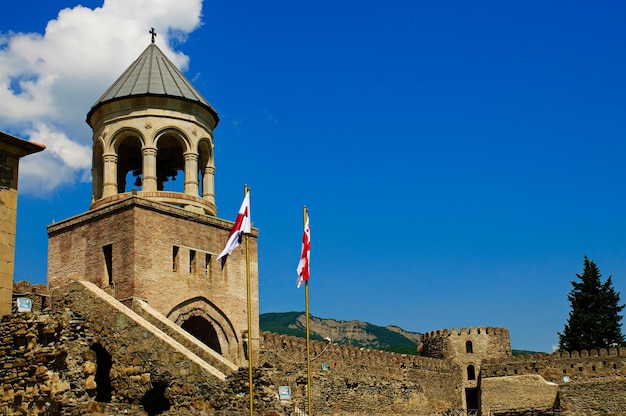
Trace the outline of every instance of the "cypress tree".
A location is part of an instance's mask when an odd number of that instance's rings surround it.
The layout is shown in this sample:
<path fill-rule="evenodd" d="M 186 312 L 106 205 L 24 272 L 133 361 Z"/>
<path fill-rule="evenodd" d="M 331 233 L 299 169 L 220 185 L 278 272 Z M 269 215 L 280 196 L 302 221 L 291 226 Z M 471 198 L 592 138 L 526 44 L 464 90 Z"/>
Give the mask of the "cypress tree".
<path fill-rule="evenodd" d="M 619 293 L 614 290 L 610 276 L 602 284 L 600 271 L 594 262 L 584 256 L 584 266 L 582 275 L 575 274 L 581 281 L 571 281 L 573 287 L 568 296 L 571 306 L 569 317 L 562 333 L 558 333 L 559 337 L 559 351 L 571 351 L 587 349 L 607 348 L 620 345 L 624 341 L 624 337 L 621 331 L 621 317 L 619 313 L 625 306 L 619 305 L 620 299 Z"/>

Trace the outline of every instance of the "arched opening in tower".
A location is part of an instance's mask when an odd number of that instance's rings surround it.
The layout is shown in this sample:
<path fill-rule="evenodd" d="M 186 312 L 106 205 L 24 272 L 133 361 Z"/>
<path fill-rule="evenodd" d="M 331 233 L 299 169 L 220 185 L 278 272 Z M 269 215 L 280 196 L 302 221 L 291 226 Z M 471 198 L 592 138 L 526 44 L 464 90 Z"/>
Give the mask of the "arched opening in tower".
<path fill-rule="evenodd" d="M 118 193 L 130 192 L 134 188 L 138 190 L 142 190 L 142 180 L 143 176 L 142 167 L 142 154 L 141 150 L 142 146 L 141 142 L 138 137 L 130 136 L 124 139 L 120 144 L 117 151 L 118 157 L 117 171 Z"/>
<path fill-rule="evenodd" d="M 196 338 L 209 347 L 220 354 L 222 354 L 221 348 L 217 334 L 217 333 L 212 324 L 204 318 L 200 316 L 192 316 L 180 326 Z"/>
<path fill-rule="evenodd" d="M 184 193 L 185 172 L 184 174 L 185 164 L 183 154 L 183 147 L 178 138 L 170 134 L 159 137 L 157 144 L 157 191 L 167 191 Z"/>
<path fill-rule="evenodd" d="M 470 380 L 476 380 L 475 368 L 473 365 L 469 365 L 467 368 L 467 379 Z"/>

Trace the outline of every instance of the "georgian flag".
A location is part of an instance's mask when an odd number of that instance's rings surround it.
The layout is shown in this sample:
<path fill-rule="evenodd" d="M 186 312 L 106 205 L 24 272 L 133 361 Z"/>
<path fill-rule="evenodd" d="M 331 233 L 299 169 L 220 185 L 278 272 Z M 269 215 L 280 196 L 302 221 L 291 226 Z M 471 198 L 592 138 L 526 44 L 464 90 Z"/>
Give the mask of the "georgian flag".
<path fill-rule="evenodd" d="M 244 233 L 251 233 L 250 208 L 250 200 L 249 191 L 247 191 L 242 204 L 240 208 L 234 225 L 231 231 L 225 247 L 216 260 L 219 260 L 228 255 L 240 244 Z"/>
<path fill-rule="evenodd" d="M 307 211 L 306 217 L 303 236 L 302 241 L 302 248 L 300 260 L 297 269 L 298 276 L 297 283 L 298 289 L 302 284 L 302 283 L 309 280 L 310 274 L 310 233 L 309 216 Z"/>

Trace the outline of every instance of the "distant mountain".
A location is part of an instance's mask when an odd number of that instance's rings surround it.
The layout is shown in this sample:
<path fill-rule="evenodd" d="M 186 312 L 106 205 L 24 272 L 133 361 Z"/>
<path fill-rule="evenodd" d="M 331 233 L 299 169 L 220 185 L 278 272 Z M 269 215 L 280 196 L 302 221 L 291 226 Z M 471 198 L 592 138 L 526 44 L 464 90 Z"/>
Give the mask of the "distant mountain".
<path fill-rule="evenodd" d="M 382 327 L 360 321 L 340 321 L 315 317 L 310 315 L 309 319 L 310 339 L 321 341 L 328 337 L 336 344 L 383 350 L 401 353 L 418 355 L 417 350 L 420 337 L 420 333 L 406 331 L 399 327 L 391 325 Z M 281 313 L 266 313 L 260 315 L 260 324 L 261 330 L 282 334 L 306 338 L 305 312 L 283 312 Z M 512 355 L 525 355 L 537 353 L 534 351 L 512 349 Z"/>
<path fill-rule="evenodd" d="M 420 334 L 415 332 L 408 332 L 396 326 L 391 326 L 382 327 L 360 321 L 340 321 L 320 318 L 309 315 L 309 324 L 310 338 L 316 340 L 323 340 L 328 337 L 336 344 L 384 350 L 409 354 L 417 354 Z M 304 312 L 285 312 L 283 313 L 266 313 L 260 315 L 260 330 L 300 337 L 306 337 L 306 325 Z"/>

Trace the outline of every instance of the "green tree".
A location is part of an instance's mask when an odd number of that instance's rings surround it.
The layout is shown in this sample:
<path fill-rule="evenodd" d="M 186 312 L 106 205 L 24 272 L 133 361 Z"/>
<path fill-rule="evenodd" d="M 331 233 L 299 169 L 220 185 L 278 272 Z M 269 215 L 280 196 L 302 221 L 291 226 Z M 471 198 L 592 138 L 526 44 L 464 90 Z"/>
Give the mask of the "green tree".
<path fill-rule="evenodd" d="M 573 287 L 568 296 L 571 306 L 568 320 L 564 328 L 563 333 L 559 333 L 559 350 L 564 351 L 572 351 L 586 349 L 606 348 L 619 345 L 625 340 L 621 330 L 621 322 L 622 316 L 618 314 L 625 306 L 620 304 L 619 292 L 614 291 L 610 275 L 605 282 L 601 284 L 601 274 L 595 263 L 584 256 L 584 267 L 582 275 L 575 274 L 581 281 L 571 281 Z"/>

